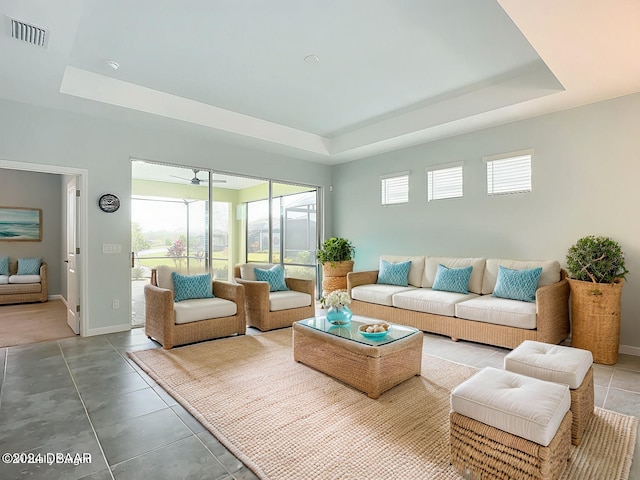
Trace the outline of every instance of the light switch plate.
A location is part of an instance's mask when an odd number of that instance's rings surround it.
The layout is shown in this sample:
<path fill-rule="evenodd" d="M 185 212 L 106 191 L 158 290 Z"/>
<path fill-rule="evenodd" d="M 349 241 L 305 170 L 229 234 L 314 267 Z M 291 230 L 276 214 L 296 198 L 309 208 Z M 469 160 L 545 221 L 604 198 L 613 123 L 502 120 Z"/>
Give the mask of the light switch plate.
<path fill-rule="evenodd" d="M 103 244 L 103 253 L 108 254 L 117 254 L 121 253 L 121 245 L 119 244 Z"/>

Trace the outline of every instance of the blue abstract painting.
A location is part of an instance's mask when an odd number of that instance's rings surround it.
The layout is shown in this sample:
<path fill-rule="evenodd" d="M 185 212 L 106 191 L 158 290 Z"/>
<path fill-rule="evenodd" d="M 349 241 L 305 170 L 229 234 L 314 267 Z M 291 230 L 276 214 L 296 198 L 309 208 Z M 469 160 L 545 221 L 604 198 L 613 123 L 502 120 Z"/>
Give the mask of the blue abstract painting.
<path fill-rule="evenodd" d="M 0 207 L 0 241 L 41 241 L 41 231 L 42 209 L 37 209 L 13 207 Z"/>

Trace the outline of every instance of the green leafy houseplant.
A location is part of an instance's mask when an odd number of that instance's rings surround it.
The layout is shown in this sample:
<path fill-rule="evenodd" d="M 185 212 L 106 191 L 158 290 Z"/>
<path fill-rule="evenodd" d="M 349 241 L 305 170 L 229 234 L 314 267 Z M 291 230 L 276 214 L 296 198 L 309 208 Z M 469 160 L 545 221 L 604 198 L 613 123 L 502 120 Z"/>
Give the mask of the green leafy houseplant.
<path fill-rule="evenodd" d="M 338 262 L 348 261 L 352 260 L 355 248 L 350 241 L 344 238 L 334 237 L 333 238 L 327 239 L 317 253 L 317 258 L 321 264 L 330 263 L 333 265 Z"/>
<path fill-rule="evenodd" d="M 592 351 L 594 362 L 610 365 L 617 363 L 620 334 L 621 295 L 625 276 L 628 272 L 625 265 L 625 257 L 619 244 L 608 237 L 596 236 L 587 236 L 579 240 L 569 248 L 567 255 L 567 270 L 569 274 L 568 282 L 571 290 L 571 343 L 573 347 Z"/>
<path fill-rule="evenodd" d="M 590 281 L 594 283 L 614 283 L 624 278 L 628 271 L 625 266 L 625 257 L 620 245 L 615 241 L 607 237 L 592 235 L 579 239 L 576 244 L 570 247 L 567 254 L 567 269 L 570 278 L 582 281 Z"/>

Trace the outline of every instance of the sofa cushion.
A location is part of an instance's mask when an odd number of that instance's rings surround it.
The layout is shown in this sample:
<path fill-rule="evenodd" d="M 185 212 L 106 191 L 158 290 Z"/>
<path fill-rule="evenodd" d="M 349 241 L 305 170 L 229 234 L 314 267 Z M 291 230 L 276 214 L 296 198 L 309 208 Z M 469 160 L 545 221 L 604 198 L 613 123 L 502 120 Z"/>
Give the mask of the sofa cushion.
<path fill-rule="evenodd" d="M 206 298 L 202 299 L 192 299 L 179 302 L 174 304 L 174 320 L 175 324 L 179 324 L 190 323 L 196 321 L 233 316 L 237 314 L 237 305 L 232 301 L 220 298 Z"/>
<path fill-rule="evenodd" d="M 433 290 L 445 291 L 466 294 L 468 294 L 468 286 L 470 277 L 473 267 L 471 266 L 460 268 L 450 268 L 443 265 L 439 264 L 433 284 Z"/>
<path fill-rule="evenodd" d="M 172 277 L 172 273 L 175 271 L 171 267 L 163 265 L 156 268 L 157 275 L 156 280 L 157 285 L 159 288 L 168 289 L 175 293 L 174 287 L 174 283 Z"/>
<path fill-rule="evenodd" d="M 284 291 L 289 290 L 285 282 L 285 273 L 284 268 L 280 265 L 275 265 L 268 269 L 254 268 L 255 277 L 257 281 L 265 281 L 269 283 L 269 291 L 271 292 Z"/>
<path fill-rule="evenodd" d="M 17 275 L 38 275 L 40 271 L 41 262 L 41 258 L 18 258 L 18 266 Z"/>
<path fill-rule="evenodd" d="M 176 272 L 172 272 L 172 278 L 175 292 L 174 301 L 179 302 L 191 299 L 196 299 L 213 298 L 211 276 L 209 273 L 196 275 L 181 275 Z"/>
<path fill-rule="evenodd" d="M 516 270 L 529 269 L 541 267 L 542 271 L 538 280 L 538 288 L 556 283 L 561 280 L 561 268 L 559 262 L 554 260 L 548 261 L 527 261 L 496 259 L 487 259 L 484 271 L 484 278 L 482 282 L 482 294 L 491 294 L 495 288 L 500 264 L 507 268 Z"/>
<path fill-rule="evenodd" d="M 41 283 L 41 275 L 19 275 L 15 274 L 17 275 L 12 275 L 8 277 L 8 283 L 15 284 Z"/>
<path fill-rule="evenodd" d="M 0 257 L 0 276 L 8 276 L 9 274 L 9 258 L 8 256 L 6 257 Z"/>
<path fill-rule="evenodd" d="M 424 274 L 421 286 L 429 288 L 433 287 L 433 283 L 437 272 L 438 265 L 441 264 L 449 268 L 460 268 L 469 266 L 473 267 L 470 276 L 468 290 L 473 293 L 481 293 L 485 262 L 485 258 L 467 258 L 445 257 L 426 257 Z"/>
<path fill-rule="evenodd" d="M 536 304 L 532 303 L 494 297 L 486 295 L 462 302 L 455 305 L 455 316 L 463 319 L 472 320 L 513 327 L 527 329 L 536 329 Z"/>
<path fill-rule="evenodd" d="M 385 260 L 380 260 L 379 271 L 377 281 L 378 284 L 384 284 L 400 286 L 408 286 L 408 277 L 411 261 L 396 263 L 388 262 Z"/>
<path fill-rule="evenodd" d="M 537 286 L 539 277 L 542 271 L 541 267 L 532 269 L 516 270 L 509 269 L 503 266 L 499 266 L 499 270 L 495 288 L 492 295 L 497 297 L 530 302 L 535 302 Z"/>
<path fill-rule="evenodd" d="M 394 295 L 403 292 L 416 289 L 416 287 L 411 286 L 405 287 L 380 284 L 368 284 L 358 286 L 351 289 L 351 297 L 356 300 L 382 305 L 391 306 L 393 305 L 392 299 Z"/>
<path fill-rule="evenodd" d="M 240 265 L 240 273 L 241 279 L 246 280 L 253 281 L 257 281 L 255 273 L 255 268 L 266 270 L 272 268 L 275 264 L 265 263 L 244 263 Z"/>
<path fill-rule="evenodd" d="M 569 388 L 565 385 L 548 382 L 491 367 L 485 368 L 452 390 L 450 400 L 452 410 L 466 416 L 516 436 L 521 437 L 546 447 L 554 437 L 564 417 L 570 408 L 571 400 Z"/>
<path fill-rule="evenodd" d="M 408 274 L 408 284 L 417 287 L 421 286 L 425 265 L 425 256 L 405 256 L 383 255 L 379 259 L 394 263 L 399 263 L 408 261 L 412 262 Z"/>
<path fill-rule="evenodd" d="M 7 275 L 0 275 L 0 284 L 8 284 L 9 282 L 9 276 Z"/>
<path fill-rule="evenodd" d="M 394 307 L 415 311 L 447 316 L 453 317 L 455 314 L 455 304 L 467 300 L 477 297 L 477 294 L 463 294 L 444 291 L 438 291 L 427 288 L 420 288 L 398 293 L 393 296 L 392 301 Z"/>
<path fill-rule="evenodd" d="M 312 299 L 310 294 L 291 290 L 272 292 L 269 295 L 269 311 L 277 311 L 286 310 L 294 308 L 307 307 L 312 304 Z"/>

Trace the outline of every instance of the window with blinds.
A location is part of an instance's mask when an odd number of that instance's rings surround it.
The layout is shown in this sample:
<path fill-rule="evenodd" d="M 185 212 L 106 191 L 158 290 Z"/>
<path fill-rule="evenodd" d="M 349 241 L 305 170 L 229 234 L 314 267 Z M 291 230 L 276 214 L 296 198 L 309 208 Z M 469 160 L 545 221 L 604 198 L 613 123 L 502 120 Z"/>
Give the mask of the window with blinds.
<path fill-rule="evenodd" d="M 427 179 L 427 201 L 454 198 L 458 198 L 463 196 L 463 166 L 461 162 L 455 164 L 451 164 L 431 167 L 426 169 Z"/>
<path fill-rule="evenodd" d="M 484 158 L 487 169 L 487 195 L 496 195 L 531 192 L 532 186 L 531 163 L 533 151 L 524 151 L 510 154 Z"/>
<path fill-rule="evenodd" d="M 407 203 L 409 198 L 409 172 L 401 172 L 380 177 L 381 179 L 381 202 L 383 206 L 387 205 Z"/>

